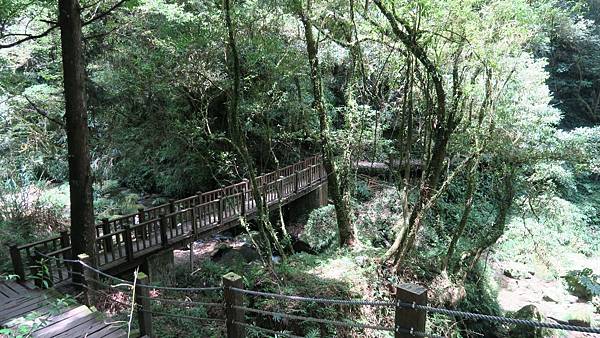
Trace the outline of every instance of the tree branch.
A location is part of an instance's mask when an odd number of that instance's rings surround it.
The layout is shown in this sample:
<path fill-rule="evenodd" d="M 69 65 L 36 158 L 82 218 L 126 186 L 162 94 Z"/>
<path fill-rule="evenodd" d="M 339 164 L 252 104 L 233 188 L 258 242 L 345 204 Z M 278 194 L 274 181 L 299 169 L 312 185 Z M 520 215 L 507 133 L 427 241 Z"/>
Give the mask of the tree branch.
<path fill-rule="evenodd" d="M 10 43 L 4 44 L 0 44 L 0 49 L 9 48 L 10 48 L 25 42 L 31 40 L 37 39 L 46 36 L 52 32 L 54 30 L 59 27 L 58 24 L 56 24 L 51 26 L 47 29 L 41 33 L 37 34 L 26 34 L 27 36 L 23 38 Z"/>
<path fill-rule="evenodd" d="M 24 38 L 8 43 L 0 44 L 0 49 L 9 48 L 16 46 L 28 41 L 37 39 L 46 36 L 59 27 L 59 25 L 57 22 L 49 20 L 41 20 L 39 21 L 51 24 L 51 26 L 44 31 L 38 34 L 18 34 L 16 33 L 8 35 L 9 36 L 26 36 Z M 101 13 L 82 23 L 82 26 L 85 26 L 103 18 L 107 16 L 112 12 L 120 7 L 129 0 L 120 0 L 109 8 L 109 9 Z M 8 36 L 2 36 L 2 39 Z"/>
<path fill-rule="evenodd" d="M 63 122 L 53 118 L 49 116 L 48 112 L 45 111 L 40 108 L 34 103 L 25 95 L 23 95 L 23 96 L 34 110 L 36 112 L 40 115 L 46 118 L 50 121 L 55 123 L 64 128 L 66 126 Z"/>

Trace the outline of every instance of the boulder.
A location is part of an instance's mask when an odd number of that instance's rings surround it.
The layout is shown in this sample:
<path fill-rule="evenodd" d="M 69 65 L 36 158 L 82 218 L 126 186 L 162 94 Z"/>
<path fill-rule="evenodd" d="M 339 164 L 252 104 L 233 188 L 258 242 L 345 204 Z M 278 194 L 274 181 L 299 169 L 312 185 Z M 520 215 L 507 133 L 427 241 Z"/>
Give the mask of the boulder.
<path fill-rule="evenodd" d="M 514 279 L 530 279 L 535 273 L 529 270 L 526 265 L 516 262 L 511 262 L 505 264 L 503 271 L 504 276 Z"/>
<path fill-rule="evenodd" d="M 294 252 L 298 253 L 303 252 L 311 254 L 316 254 L 315 250 L 312 249 L 309 244 L 302 240 L 298 238 L 293 237 L 292 239 L 293 243 L 292 245 L 294 250 Z"/>
<path fill-rule="evenodd" d="M 546 330 L 532 327 L 525 325 L 510 325 L 509 332 L 509 336 L 512 338 L 544 338 L 547 334 Z M 508 316 L 512 318 L 536 321 L 545 321 L 544 315 L 540 312 L 536 306 L 530 304 L 523 307 L 514 313 L 508 314 Z"/>
<path fill-rule="evenodd" d="M 238 264 L 242 264 L 251 262 L 260 259 L 260 257 L 255 249 L 251 245 L 247 244 L 244 244 L 238 247 L 234 247 L 227 245 L 222 245 L 212 254 L 211 259 L 215 262 L 228 266 L 234 266 Z"/>
<path fill-rule="evenodd" d="M 590 309 L 583 308 L 579 308 L 575 310 L 570 312 L 569 315 L 568 324 L 570 325 L 586 327 L 591 327 L 592 315 Z"/>

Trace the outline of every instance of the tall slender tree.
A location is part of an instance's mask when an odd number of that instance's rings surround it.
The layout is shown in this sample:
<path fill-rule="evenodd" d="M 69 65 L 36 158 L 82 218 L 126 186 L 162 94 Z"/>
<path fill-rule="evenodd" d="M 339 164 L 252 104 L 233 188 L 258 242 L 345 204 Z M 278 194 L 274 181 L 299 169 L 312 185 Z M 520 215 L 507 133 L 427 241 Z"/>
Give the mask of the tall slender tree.
<path fill-rule="evenodd" d="M 71 233 L 72 255 L 86 253 L 92 257 L 91 261 L 95 263 L 94 250 L 94 242 L 95 236 L 93 206 L 92 179 L 89 150 L 89 129 L 88 131 L 85 83 L 85 72 L 82 39 L 82 22 L 80 16 L 80 6 L 78 0 L 59 0 L 59 21 L 61 36 L 62 58 L 64 82 L 66 132 L 67 136 L 70 195 L 71 207 Z"/>
<path fill-rule="evenodd" d="M 318 44 L 313 34 L 313 25 L 311 17 L 312 0 L 307 0 L 305 8 L 299 1 L 296 5 L 299 15 L 304 27 L 307 53 L 310 69 L 310 77 L 312 86 L 313 98 L 313 107 L 316 111 L 318 115 L 320 128 L 320 140 L 323 157 L 323 164 L 328 177 L 328 183 L 329 193 L 333 201 L 335 209 L 340 242 L 340 246 L 350 246 L 354 245 L 356 238 L 354 228 L 350 216 L 350 209 L 349 200 L 344 197 L 344 191 L 345 187 L 341 184 L 340 176 L 335 161 L 330 129 L 330 120 L 326 109 L 323 95 L 322 78 L 319 62 L 318 53 Z"/>

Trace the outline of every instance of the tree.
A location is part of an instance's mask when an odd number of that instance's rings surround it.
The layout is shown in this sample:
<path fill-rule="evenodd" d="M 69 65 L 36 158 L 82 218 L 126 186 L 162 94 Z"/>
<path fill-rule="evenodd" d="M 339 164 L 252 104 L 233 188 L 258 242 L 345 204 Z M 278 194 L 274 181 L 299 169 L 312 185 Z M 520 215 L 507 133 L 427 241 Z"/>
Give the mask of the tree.
<path fill-rule="evenodd" d="M 344 198 L 346 187 L 341 184 L 340 176 L 335 161 L 333 148 L 330 131 L 330 122 L 323 97 L 322 76 L 319 64 L 318 49 L 318 45 L 313 33 L 313 25 L 311 15 L 312 0 L 308 0 L 305 9 L 301 3 L 296 4 L 298 9 L 300 18 L 304 27 L 304 34 L 306 42 L 306 48 L 310 69 L 310 78 L 312 86 L 313 101 L 312 105 L 319 117 L 320 137 L 320 141 L 323 157 L 323 164 L 328 177 L 328 191 L 334 204 L 340 242 L 340 246 L 353 246 L 356 240 L 355 231 L 350 216 L 351 212 L 348 199 Z"/>
<path fill-rule="evenodd" d="M 120 0 L 105 11 L 98 12 L 84 23 L 81 18 L 81 8 L 78 0 L 58 0 L 58 21 L 46 20 L 41 21 L 49 22 L 48 27 L 37 33 L 26 32 L 22 33 L 4 32 L 8 22 L 19 16 L 15 13 L 24 12 L 28 7 L 36 5 L 31 3 L 12 2 L 8 15 L 3 14 L 1 18 L 5 20 L 0 31 L 0 40 L 8 42 L 0 44 L 0 48 L 9 48 L 50 35 L 55 29 L 60 28 L 65 109 L 64 115 L 68 149 L 68 164 L 70 195 L 71 237 L 72 254 L 75 256 L 82 253 L 88 254 L 91 258 L 91 262 L 95 265 L 95 241 L 96 233 L 94 219 L 92 184 L 93 179 L 90 166 L 88 119 L 86 103 L 86 80 L 82 39 L 82 27 L 92 23 L 106 16 L 112 11 L 121 6 L 127 0 Z M 55 121 L 58 125 L 62 125 L 60 121 Z M 73 278 L 80 279 L 79 275 Z"/>
<path fill-rule="evenodd" d="M 239 111 L 239 102 L 241 98 L 241 67 L 236 42 L 234 28 L 232 21 L 230 0 L 223 0 L 223 8 L 227 32 L 227 40 L 225 53 L 228 63 L 229 72 L 233 78 L 231 86 L 227 92 L 228 100 L 228 108 L 227 119 L 229 127 L 229 131 L 230 141 L 238 154 L 241 156 L 243 161 L 247 168 L 250 179 L 252 193 L 257 207 L 258 221 L 260 232 L 263 238 L 263 244 L 267 250 L 264 260 L 270 264 L 272 254 L 271 239 L 282 257 L 287 256 L 269 219 L 268 201 L 262 198 L 258 183 L 254 161 L 250 155 L 245 139 L 246 137 L 240 120 Z"/>
<path fill-rule="evenodd" d="M 71 207 L 71 239 L 72 253 L 75 257 L 79 254 L 86 253 L 91 257 L 91 262 L 95 262 L 95 230 L 92 185 L 93 180 L 90 167 L 88 118 L 86 105 L 85 72 L 83 56 L 82 33 L 79 0 L 59 0 L 59 21 L 61 36 L 62 57 L 64 80 L 65 116 L 68 147 L 69 179 Z"/>

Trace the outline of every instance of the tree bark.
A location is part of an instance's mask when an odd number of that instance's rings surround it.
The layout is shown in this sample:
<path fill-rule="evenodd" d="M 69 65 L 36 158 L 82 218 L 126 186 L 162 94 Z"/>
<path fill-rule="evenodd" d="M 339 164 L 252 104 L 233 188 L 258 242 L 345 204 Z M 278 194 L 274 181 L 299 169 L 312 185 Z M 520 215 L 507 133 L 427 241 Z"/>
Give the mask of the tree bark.
<path fill-rule="evenodd" d="M 446 94 L 442 77 L 436 65 L 427 55 L 426 51 L 416 40 L 417 33 L 410 25 L 386 7 L 381 0 L 374 0 L 374 2 L 391 26 L 394 35 L 420 63 L 433 83 L 433 87 L 435 94 L 435 114 L 431 133 L 433 144 L 419 189 L 419 194 L 410 214 L 407 225 L 403 226 L 396 238 L 394 243 L 384 256 L 384 262 L 394 256 L 394 263 L 397 269 L 412 247 L 417 234 L 422 224 L 423 218 L 428 210 L 425 207 L 431 200 L 438 185 L 445 158 L 450 137 L 456 126 L 456 121 L 454 115 L 455 109 L 447 110 Z"/>
<path fill-rule="evenodd" d="M 324 103 L 321 74 L 319 64 L 317 42 L 313 34 L 313 25 L 310 16 L 311 4 L 311 0 L 307 0 L 306 10 L 301 10 L 300 17 L 304 27 L 307 51 L 310 70 L 310 74 L 313 96 L 313 107 L 317 112 L 319 117 L 320 131 L 320 140 L 323 157 L 323 164 L 328 177 L 328 187 L 330 196 L 334 204 L 335 209 L 340 242 L 340 246 L 353 246 L 356 240 L 355 233 L 350 216 L 350 210 L 349 201 L 344 198 L 343 188 L 340 183 L 340 178 L 335 164 L 333 151 L 330 138 L 330 123 Z"/>
<path fill-rule="evenodd" d="M 73 258 L 84 252 L 90 256 L 92 264 L 96 264 L 95 249 L 95 232 L 92 187 L 92 177 L 90 165 L 89 144 L 89 133 L 87 121 L 85 82 L 85 72 L 81 34 L 82 23 L 80 17 L 80 8 L 78 0 L 59 0 L 59 22 L 61 35 L 62 58 L 64 78 L 65 113 L 67 138 L 71 212 L 71 241 Z"/>
<path fill-rule="evenodd" d="M 268 257 L 264 257 L 266 262 L 271 263 L 272 249 L 271 240 L 281 256 L 285 258 L 286 254 L 284 249 L 280 242 L 276 232 L 271 223 L 269 217 L 268 202 L 263 199 L 261 195 L 257 179 L 254 161 L 250 155 L 246 142 L 244 133 L 239 116 L 239 103 L 241 95 L 241 67 L 236 42 L 234 29 L 231 16 L 231 7 L 230 0 L 223 0 L 223 8 L 227 30 L 227 44 L 225 52 L 229 67 L 229 72 L 233 78 L 233 82 L 228 94 L 228 119 L 230 139 L 236 150 L 241 157 L 248 170 L 252 192 L 257 208 L 257 221 Z"/>

